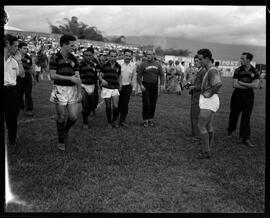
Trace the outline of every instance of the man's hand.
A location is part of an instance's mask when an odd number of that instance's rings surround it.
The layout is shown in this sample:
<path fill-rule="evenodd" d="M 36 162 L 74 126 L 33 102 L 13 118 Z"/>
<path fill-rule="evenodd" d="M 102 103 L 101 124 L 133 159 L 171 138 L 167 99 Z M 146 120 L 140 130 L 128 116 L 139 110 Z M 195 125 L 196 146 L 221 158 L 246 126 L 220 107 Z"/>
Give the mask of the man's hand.
<path fill-rule="evenodd" d="M 210 98 L 211 93 L 207 91 L 205 91 L 204 93 L 203 91 L 203 96 L 206 98 Z"/>
<path fill-rule="evenodd" d="M 107 81 L 103 79 L 101 82 L 102 87 L 103 86 L 107 86 L 108 84 L 108 82 Z"/>
<path fill-rule="evenodd" d="M 75 75 L 71 77 L 70 80 L 72 82 L 73 82 L 78 85 L 81 85 L 81 79 L 77 76 Z"/>
<path fill-rule="evenodd" d="M 143 93 L 146 89 L 142 83 L 141 86 L 140 86 Z"/>

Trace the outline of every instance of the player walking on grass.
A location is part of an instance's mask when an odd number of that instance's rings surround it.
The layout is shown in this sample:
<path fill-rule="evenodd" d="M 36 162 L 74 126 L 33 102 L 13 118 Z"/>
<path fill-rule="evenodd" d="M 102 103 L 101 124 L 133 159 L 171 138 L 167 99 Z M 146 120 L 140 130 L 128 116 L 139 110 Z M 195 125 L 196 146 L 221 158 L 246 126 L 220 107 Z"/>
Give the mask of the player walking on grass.
<path fill-rule="evenodd" d="M 154 60 L 154 53 L 152 50 L 148 50 L 146 54 L 147 54 L 147 60 L 141 63 L 141 64 L 138 71 L 137 81 L 141 88 L 143 96 L 143 100 L 142 104 L 143 108 L 142 113 L 144 122 L 143 125 L 144 127 L 153 126 L 154 124 L 152 120 L 153 120 L 155 112 L 157 100 L 158 98 L 158 80 L 160 77 L 161 91 L 165 91 L 164 78 L 164 74 L 162 68 L 162 67 L 159 63 L 159 62 Z"/>
<path fill-rule="evenodd" d="M 244 52 L 241 56 L 240 62 L 241 66 L 235 70 L 233 77 L 233 86 L 234 90 L 232 94 L 230 105 L 231 111 L 229 117 L 229 124 L 227 130 L 229 135 L 233 134 L 231 133 L 236 130 L 237 123 L 240 113 L 242 113 L 241 119 L 240 130 L 240 138 L 243 140 L 240 142 L 250 147 L 254 147 L 250 140 L 250 119 L 254 103 L 254 93 L 253 89 L 258 88 L 259 84 L 259 74 L 257 71 L 250 63 L 253 57 L 251 53 Z"/>
<path fill-rule="evenodd" d="M 208 49 L 200 49 L 197 53 L 198 57 L 200 61 L 200 65 L 206 69 L 206 72 L 204 76 L 202 81 L 201 92 L 199 99 L 199 103 L 200 111 L 198 122 L 198 127 L 200 132 L 202 148 L 202 151 L 197 158 L 201 159 L 210 158 L 210 147 L 213 147 L 214 133 L 213 122 L 215 114 L 219 108 L 220 104 L 218 93 L 222 85 L 221 79 L 218 71 L 212 63 L 212 59 L 213 60 L 211 51 Z"/>
<path fill-rule="evenodd" d="M 122 126 L 127 127 L 128 125 L 126 121 L 126 119 L 128 112 L 128 105 L 130 100 L 130 96 L 132 92 L 133 89 L 135 93 L 135 88 L 134 81 L 136 74 L 136 68 L 135 63 L 131 62 L 132 57 L 133 53 L 130 49 L 125 49 L 123 53 L 124 53 L 124 60 L 119 60 L 118 62 L 121 66 L 121 76 L 120 85 L 121 87 L 119 101 L 119 115 L 120 113 L 119 125 Z"/>
<path fill-rule="evenodd" d="M 105 99 L 106 109 L 106 113 L 108 124 L 108 128 L 114 127 L 118 129 L 119 125 L 117 122 L 118 116 L 119 115 L 118 108 L 119 98 L 120 92 L 119 94 L 119 89 L 121 89 L 120 85 L 121 75 L 121 66 L 116 62 L 117 56 L 117 52 L 114 50 L 110 50 L 109 53 L 109 61 L 108 61 L 103 65 L 101 67 L 99 79 L 100 79 L 102 88 L 101 93 L 101 98 Z M 111 112 L 113 111 L 113 115 L 113 119 L 111 119 Z M 113 106 L 113 110 L 112 109 L 112 104 Z"/>
<path fill-rule="evenodd" d="M 97 61 L 95 61 L 94 56 L 94 49 L 91 47 L 87 48 L 83 53 L 83 59 L 79 67 L 80 77 L 82 82 L 81 87 L 82 85 L 82 110 L 83 124 L 83 128 L 86 129 L 89 127 L 88 124 L 88 117 L 90 113 L 90 112 L 94 110 L 96 106 L 96 101 L 95 90 L 98 78 L 99 65 Z"/>
<path fill-rule="evenodd" d="M 68 133 L 70 129 L 75 123 L 77 119 L 79 110 L 79 103 L 81 99 L 81 81 L 79 73 L 79 64 L 77 59 L 70 53 L 73 51 L 74 45 L 76 38 L 70 35 L 63 35 L 60 39 L 61 50 L 51 57 L 50 66 L 50 70 L 51 78 L 54 82 L 53 88 L 50 99 L 51 102 L 55 103 L 57 118 L 56 125 L 57 123 L 58 143 L 57 147 L 61 150 L 65 150 L 65 140 L 67 139 Z M 68 113 L 67 121 L 65 117 L 66 109 Z"/>

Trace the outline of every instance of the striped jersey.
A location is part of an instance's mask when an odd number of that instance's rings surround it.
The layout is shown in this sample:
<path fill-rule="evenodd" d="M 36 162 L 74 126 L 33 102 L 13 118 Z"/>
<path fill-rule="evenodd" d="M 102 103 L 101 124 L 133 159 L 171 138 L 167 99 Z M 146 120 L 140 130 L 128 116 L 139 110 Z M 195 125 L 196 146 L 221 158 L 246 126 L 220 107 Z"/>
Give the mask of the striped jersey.
<path fill-rule="evenodd" d="M 102 87 L 104 87 L 110 89 L 119 89 L 120 85 L 119 84 L 119 77 L 121 74 L 121 67 L 116 61 L 114 66 L 113 68 L 110 62 L 106 62 L 101 68 L 101 72 L 103 73 L 103 79 L 108 82 L 108 85 Z"/>
<path fill-rule="evenodd" d="M 79 71 L 79 63 L 75 56 L 70 53 L 68 55 L 66 59 L 65 59 L 59 51 L 51 57 L 50 62 L 50 70 L 56 70 L 56 74 L 64 76 L 73 76 L 75 75 L 75 71 Z M 68 80 L 54 80 L 54 84 L 56 85 L 65 86 L 72 86 L 76 84 Z"/>
<path fill-rule="evenodd" d="M 91 61 L 88 63 L 83 60 L 82 60 L 79 66 L 79 70 L 80 76 L 82 83 L 83 84 L 89 85 L 96 84 L 98 77 L 98 72 L 100 67 L 98 63 L 95 60 Z"/>

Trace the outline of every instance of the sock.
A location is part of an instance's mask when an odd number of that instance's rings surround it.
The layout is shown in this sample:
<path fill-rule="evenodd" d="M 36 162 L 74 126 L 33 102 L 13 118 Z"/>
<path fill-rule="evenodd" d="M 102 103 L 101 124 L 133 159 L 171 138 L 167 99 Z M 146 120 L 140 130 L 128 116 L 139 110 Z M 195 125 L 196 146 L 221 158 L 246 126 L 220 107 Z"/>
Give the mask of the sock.
<path fill-rule="evenodd" d="M 119 108 L 113 107 L 113 121 L 116 121 L 118 117 L 119 114 L 118 109 Z"/>
<path fill-rule="evenodd" d="M 212 147 L 213 146 L 214 138 L 214 132 L 212 131 L 207 133 L 210 135 L 209 136 L 209 146 Z"/>
<path fill-rule="evenodd" d="M 57 126 L 58 140 L 59 143 L 64 143 L 64 139 L 65 127 L 65 122 L 57 122 L 59 121 L 56 122 Z"/>
<path fill-rule="evenodd" d="M 82 112 L 83 122 L 83 124 L 88 124 L 88 116 L 86 115 L 87 114 Z"/>
<path fill-rule="evenodd" d="M 108 123 L 111 123 L 111 108 L 110 107 L 106 107 L 106 111 L 107 119 Z"/>
<path fill-rule="evenodd" d="M 205 152 L 210 152 L 209 143 L 209 136 L 208 132 L 201 134 L 202 151 Z"/>
<path fill-rule="evenodd" d="M 73 125 L 75 124 L 76 120 L 72 120 L 68 118 L 65 126 L 65 132 L 68 133 L 68 132 Z"/>

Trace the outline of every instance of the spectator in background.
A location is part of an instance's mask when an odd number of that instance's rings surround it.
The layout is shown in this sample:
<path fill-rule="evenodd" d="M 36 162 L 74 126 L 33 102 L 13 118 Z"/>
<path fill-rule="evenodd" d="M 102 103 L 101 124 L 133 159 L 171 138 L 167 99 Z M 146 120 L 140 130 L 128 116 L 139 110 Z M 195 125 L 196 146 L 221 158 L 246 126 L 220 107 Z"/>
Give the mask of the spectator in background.
<path fill-rule="evenodd" d="M 183 82 L 187 81 L 186 80 L 186 74 L 185 63 L 183 60 L 180 65 L 182 74 L 184 74 Z"/>
<path fill-rule="evenodd" d="M 220 62 L 218 61 L 215 62 L 215 67 L 216 67 L 221 77 L 221 69 L 219 68 Z"/>
<path fill-rule="evenodd" d="M 48 58 L 46 54 L 45 53 L 45 48 L 42 46 L 40 50 L 39 50 L 37 54 L 36 65 L 40 67 L 41 69 L 41 71 L 40 76 L 42 81 L 44 78 L 44 76 L 47 76 L 48 80 L 50 80 L 50 76 L 48 72 Z"/>
<path fill-rule="evenodd" d="M 33 116 L 33 109 L 32 90 L 33 76 L 32 59 L 27 53 L 28 50 L 27 45 L 25 42 L 20 42 L 19 45 L 19 51 L 21 55 L 21 60 L 24 68 L 25 74 L 24 78 L 22 80 L 22 84 L 20 87 L 19 94 L 19 98 L 20 108 L 25 110 L 26 115 L 31 116 Z"/>

